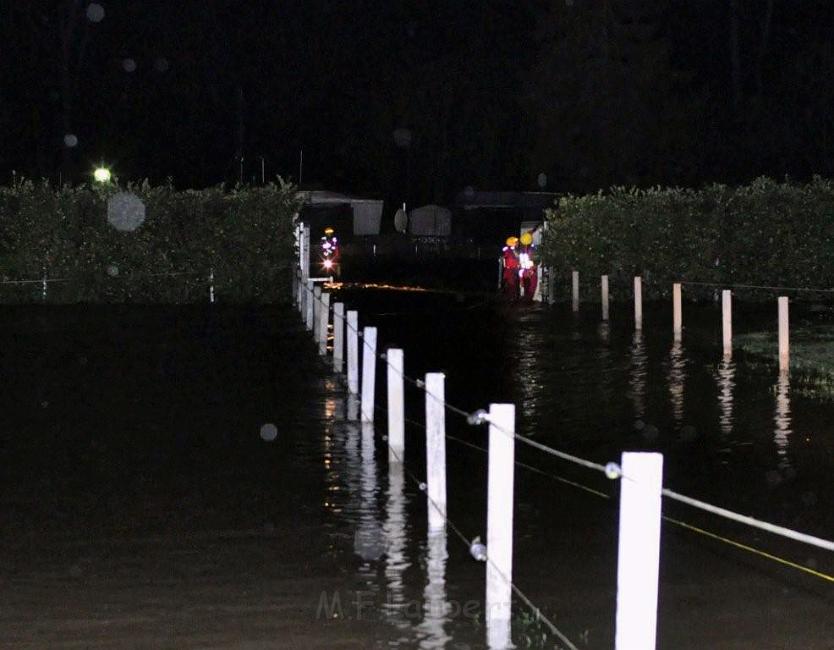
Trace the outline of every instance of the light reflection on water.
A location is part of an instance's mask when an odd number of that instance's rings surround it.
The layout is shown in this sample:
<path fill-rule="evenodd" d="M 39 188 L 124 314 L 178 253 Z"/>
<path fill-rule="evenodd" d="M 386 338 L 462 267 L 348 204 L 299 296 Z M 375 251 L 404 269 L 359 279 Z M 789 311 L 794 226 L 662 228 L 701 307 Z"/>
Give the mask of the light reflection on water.
<path fill-rule="evenodd" d="M 417 629 L 420 637 L 420 648 L 430 649 L 437 648 L 444 648 L 452 638 L 446 631 L 445 626 L 450 622 L 448 616 L 450 608 L 446 595 L 446 562 L 448 558 L 447 545 L 447 535 L 445 530 L 428 532 L 427 547 L 426 584 L 423 593 L 423 621 L 419 624 Z"/>
<path fill-rule="evenodd" d="M 790 392 L 790 380 L 787 372 L 780 372 L 776 387 L 774 422 L 774 440 L 778 461 L 778 467 L 784 470 L 792 467 L 788 449 L 792 430 Z"/>
<path fill-rule="evenodd" d="M 373 591 L 377 590 L 376 571 L 370 563 L 379 560 L 385 552 L 384 543 L 381 527 L 377 517 L 377 504 L 378 482 L 377 469 L 374 453 L 374 424 L 365 423 L 361 424 L 361 461 L 360 502 L 358 516 L 358 525 L 355 536 L 354 549 L 356 554 L 367 562 L 360 571 L 366 578 L 366 583 Z"/>
<path fill-rule="evenodd" d="M 731 435 L 733 428 L 733 405 L 735 382 L 736 366 L 730 354 L 724 355 L 719 364 L 717 374 L 718 399 L 720 410 L 719 423 L 719 427 L 723 435 Z"/>
<path fill-rule="evenodd" d="M 629 379 L 629 393 L 633 406 L 635 420 L 641 420 L 645 417 L 646 411 L 647 356 L 645 343 L 641 332 L 637 331 L 632 337 L 631 354 L 631 365 Z"/>
<path fill-rule="evenodd" d="M 669 354 L 668 387 L 674 422 L 679 426 L 682 424 L 684 413 L 684 400 L 685 384 L 687 376 L 687 366 L 688 360 L 685 354 L 681 341 L 676 339 L 673 344 Z"/>
<path fill-rule="evenodd" d="M 405 593 L 404 574 L 411 565 L 406 555 L 408 528 L 406 517 L 406 507 L 407 501 L 404 491 L 405 478 L 403 465 L 398 462 L 390 462 L 388 470 L 388 488 L 386 510 L 386 518 L 383 528 L 386 547 L 385 573 L 387 596 L 383 611 L 388 621 L 399 628 L 407 628 L 411 626 L 405 616 L 408 604 Z"/>
<path fill-rule="evenodd" d="M 352 421 L 357 421 L 359 417 L 359 413 L 360 401 L 357 395 L 349 394 L 347 396 L 347 405 L 346 412 L 347 420 Z"/>

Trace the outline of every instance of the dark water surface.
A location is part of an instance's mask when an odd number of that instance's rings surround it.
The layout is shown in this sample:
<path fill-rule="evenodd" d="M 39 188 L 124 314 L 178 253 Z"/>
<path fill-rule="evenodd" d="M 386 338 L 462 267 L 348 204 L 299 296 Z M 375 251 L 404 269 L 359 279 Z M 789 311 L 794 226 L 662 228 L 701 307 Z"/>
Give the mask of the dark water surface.
<path fill-rule="evenodd" d="M 406 469 L 386 462 L 383 415 L 375 429 L 345 420 L 351 404 L 289 309 L 270 308 L 63 308 L 6 308 L 0 318 L 0 363 L 4 387 L 0 401 L 0 459 L 0 647 L 483 648 L 484 565 L 473 561 L 457 534 L 427 537 L 422 435 L 415 425 L 407 428 Z M 834 536 L 834 405 L 798 395 L 776 373 L 737 354 L 727 363 L 720 358 L 716 317 L 711 308 L 688 308 L 683 345 L 673 346 L 667 309 L 647 310 L 644 337 L 635 338 L 625 315 L 602 327 L 592 306 L 577 318 L 562 308 L 508 307 L 481 296 L 345 291 L 339 297 L 360 312 L 361 323 L 379 326 L 380 348 L 402 346 L 408 376 L 443 370 L 448 400 L 468 411 L 505 401 L 517 404 L 519 433 L 599 462 L 618 460 L 623 449 L 662 450 L 667 488 L 830 539 Z M 834 648 L 834 587 L 825 582 L 702 535 L 663 524 L 659 648 Z M 547 474 L 516 468 L 515 582 L 579 647 L 612 648 L 616 569 L 617 487 L 603 477 L 519 446 L 516 457 Z M 485 534 L 486 460 L 484 453 L 451 439 L 447 444 L 450 519 L 466 537 Z M 665 514 L 830 574 L 834 571 L 831 555 L 666 503 Z M 518 644 L 553 648 L 519 606 L 514 638 Z M 486 432 L 449 413 L 448 434 L 477 446 L 486 446 Z M 423 421 L 423 397 L 416 389 L 407 392 L 407 417 Z M 569 479 L 613 496 L 608 501 L 557 480 Z M 384 375 L 377 376 L 377 403 L 384 407 Z M 261 439 L 264 424 L 275 424 L 275 441 Z"/>

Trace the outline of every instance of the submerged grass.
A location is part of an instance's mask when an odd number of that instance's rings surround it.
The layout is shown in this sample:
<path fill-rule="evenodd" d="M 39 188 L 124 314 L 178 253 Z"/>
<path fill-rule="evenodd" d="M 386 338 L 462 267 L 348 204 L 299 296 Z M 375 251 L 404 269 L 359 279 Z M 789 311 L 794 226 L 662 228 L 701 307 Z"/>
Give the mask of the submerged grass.
<path fill-rule="evenodd" d="M 791 332 L 790 363 L 791 387 L 793 392 L 821 399 L 834 400 L 834 325 L 808 325 L 793 328 Z M 778 338 L 776 332 L 755 332 L 740 335 L 735 338 L 734 345 L 746 354 L 749 365 L 777 366 Z"/>

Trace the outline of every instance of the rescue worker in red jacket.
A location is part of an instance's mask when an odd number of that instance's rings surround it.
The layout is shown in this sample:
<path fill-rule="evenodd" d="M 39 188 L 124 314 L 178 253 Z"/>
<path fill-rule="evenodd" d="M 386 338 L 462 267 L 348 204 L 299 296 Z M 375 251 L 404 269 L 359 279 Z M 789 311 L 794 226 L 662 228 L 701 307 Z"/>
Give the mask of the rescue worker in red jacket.
<path fill-rule="evenodd" d="M 506 246 L 502 249 L 503 261 L 502 287 L 505 296 L 513 300 L 517 300 L 519 296 L 519 277 L 520 263 L 516 248 L 518 244 L 518 237 L 511 236 L 506 241 Z"/>
<path fill-rule="evenodd" d="M 535 248 L 533 245 L 533 233 L 529 231 L 521 234 L 519 255 L 520 273 L 520 283 L 523 290 L 523 297 L 525 301 L 530 302 L 535 294 L 537 288 L 538 276 L 536 262 L 534 258 L 535 252 Z"/>

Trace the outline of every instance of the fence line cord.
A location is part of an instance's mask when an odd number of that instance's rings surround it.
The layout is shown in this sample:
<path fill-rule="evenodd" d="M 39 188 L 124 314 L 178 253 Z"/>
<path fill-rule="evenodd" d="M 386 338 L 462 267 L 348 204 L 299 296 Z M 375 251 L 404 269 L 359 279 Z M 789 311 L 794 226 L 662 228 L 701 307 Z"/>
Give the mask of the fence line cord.
<path fill-rule="evenodd" d="M 8 280 L 0 281 L 0 285 L 8 285 L 31 284 L 39 284 L 41 285 L 45 282 L 49 283 L 52 282 L 66 282 L 71 280 L 64 278 L 51 278 L 43 279 L 44 278 L 36 280 L 18 280 L 14 281 Z"/>
<path fill-rule="evenodd" d="M 662 519 L 667 522 L 690 531 L 710 538 L 744 551 L 775 562 L 829 582 L 834 583 L 834 576 L 787 559 L 705 529 L 662 514 Z M 516 461 L 517 465 L 538 474 L 566 484 L 607 500 L 611 499 L 610 495 L 594 489 L 577 482 L 571 481 L 557 475 L 549 473 L 531 465 Z M 447 438 L 474 449 L 488 454 L 488 450 L 453 436 L 447 435 Z M 415 422 L 416 426 L 422 426 Z"/>
<path fill-rule="evenodd" d="M 110 278 L 114 280 L 153 277 L 167 277 L 190 276 L 203 276 L 205 273 L 193 271 L 190 272 L 186 271 L 181 272 L 163 273 L 135 274 L 120 275 Z"/>
<path fill-rule="evenodd" d="M 834 293 L 834 289 L 828 288 L 791 287 L 760 285 L 734 284 L 727 284 L 692 281 L 680 281 L 680 284 L 732 288 L 738 288 L 764 290 L 795 291 L 802 291 L 816 293 Z"/>
<path fill-rule="evenodd" d="M 132 274 L 113 276 L 108 276 L 104 279 L 113 281 L 131 279 L 150 277 L 172 277 L 188 275 L 193 276 L 202 276 L 202 272 L 192 271 L 194 272 L 151 273 L 149 274 Z M 72 282 L 72 278 L 50 278 L 48 277 L 35 280 L 4 280 L 0 281 L 0 285 L 39 284 L 57 282 Z"/>
<path fill-rule="evenodd" d="M 766 522 L 719 507 L 683 495 L 663 487 L 661 492 L 663 496 L 728 519 L 735 521 L 778 535 L 821 548 L 825 550 L 834 551 L 834 542 Z"/>
<path fill-rule="evenodd" d="M 503 429 L 493 423 L 490 424 L 506 435 L 512 435 L 519 441 L 532 447 L 549 454 L 567 461 L 592 469 L 599 471 L 610 477 L 611 467 L 599 464 L 552 448 L 546 445 L 539 443 L 519 434 L 514 434 Z"/>
<path fill-rule="evenodd" d="M 525 463 L 516 459 L 515 464 L 527 470 L 566 484 L 576 488 L 606 499 L 611 499 L 610 495 L 582 484 L 545 471 L 539 468 Z M 447 433 L 446 438 L 460 444 L 482 452 L 488 455 L 488 450 L 484 448 Z"/>
<path fill-rule="evenodd" d="M 673 524 L 699 534 L 716 540 L 753 554 L 814 576 L 829 582 L 834 583 L 834 576 L 791 561 L 781 557 L 706 530 L 687 523 L 664 515 L 662 518 L 666 521 Z"/>

